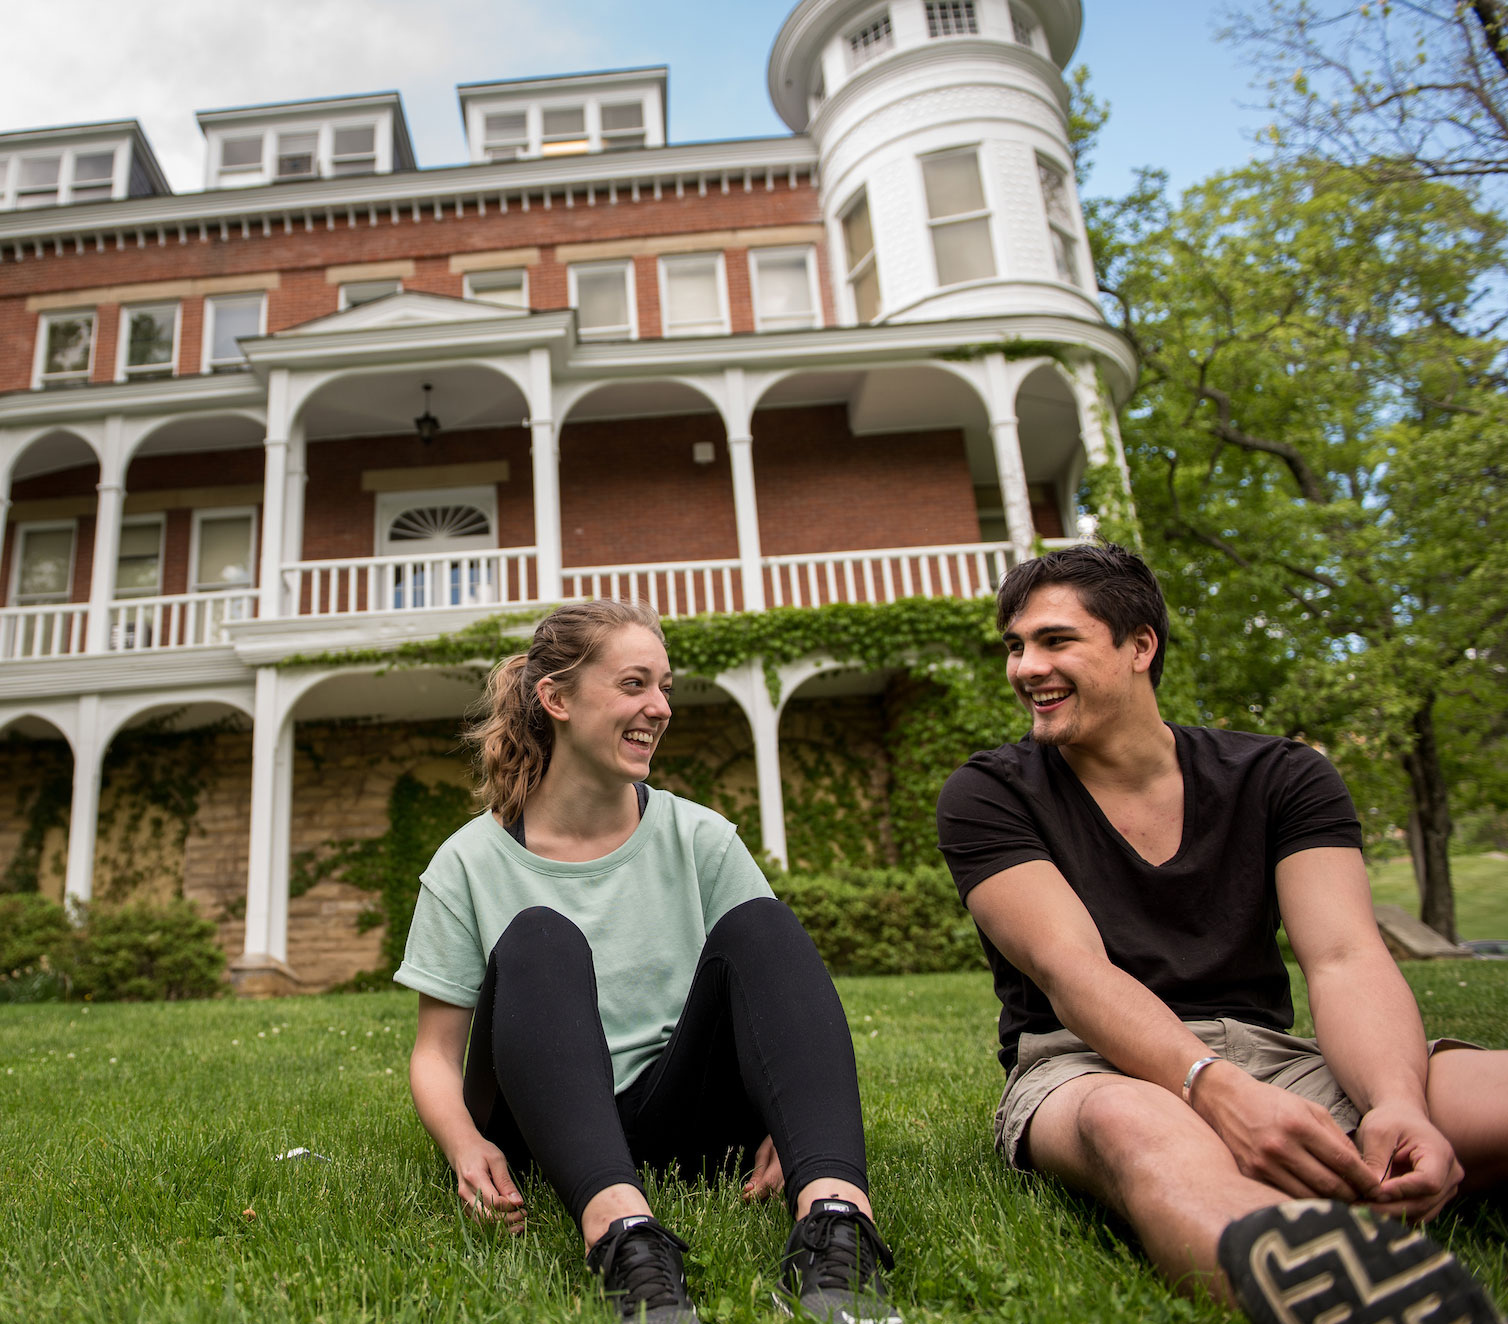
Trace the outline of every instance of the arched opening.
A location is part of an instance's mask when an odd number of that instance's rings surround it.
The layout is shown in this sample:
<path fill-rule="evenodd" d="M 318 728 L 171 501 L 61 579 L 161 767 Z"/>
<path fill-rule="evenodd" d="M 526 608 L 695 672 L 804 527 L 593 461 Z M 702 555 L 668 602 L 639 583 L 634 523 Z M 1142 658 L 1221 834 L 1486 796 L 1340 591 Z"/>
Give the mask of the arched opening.
<path fill-rule="evenodd" d="M 560 501 L 565 595 L 607 596 L 648 600 L 665 615 L 682 615 L 705 610 L 731 611 L 742 604 L 737 582 L 738 544 L 731 467 L 723 419 L 706 395 L 680 382 L 618 382 L 594 389 L 572 405 L 560 431 Z"/>
<path fill-rule="evenodd" d="M 1076 535 L 1076 494 L 1084 463 L 1080 421 L 1074 396 L 1060 369 L 1049 363 L 1033 370 L 1021 383 L 1016 399 L 1021 451 L 1026 472 L 1034 532 L 1044 540 Z"/>
<path fill-rule="evenodd" d="M 61 903 L 65 889 L 68 833 L 74 769 L 73 751 L 64 731 L 45 718 L 23 713 L 0 723 L 0 892 L 34 892 Z"/>

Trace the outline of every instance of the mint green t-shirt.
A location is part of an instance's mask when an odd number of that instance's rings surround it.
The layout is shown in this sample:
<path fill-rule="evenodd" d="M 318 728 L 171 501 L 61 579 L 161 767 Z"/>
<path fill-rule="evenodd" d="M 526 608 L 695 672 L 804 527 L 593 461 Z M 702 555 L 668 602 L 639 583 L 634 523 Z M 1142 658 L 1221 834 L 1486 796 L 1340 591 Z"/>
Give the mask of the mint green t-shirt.
<path fill-rule="evenodd" d="M 714 812 L 664 791 L 651 788 L 642 819 L 629 839 L 608 855 L 586 863 L 545 859 L 526 850 L 487 812 L 468 822 L 440 847 L 424 874 L 403 961 L 394 980 L 417 991 L 458 1006 L 475 1006 L 491 950 L 514 916 L 527 908 L 546 905 L 569 918 L 582 930 L 592 950 L 600 1015 L 612 1059 L 615 1091 L 622 1091 L 663 1050 L 681 1013 L 707 933 L 726 912 L 746 900 L 774 894 L 730 822 Z M 508 971 L 501 970 L 497 990 L 499 1000 L 509 997 Z"/>

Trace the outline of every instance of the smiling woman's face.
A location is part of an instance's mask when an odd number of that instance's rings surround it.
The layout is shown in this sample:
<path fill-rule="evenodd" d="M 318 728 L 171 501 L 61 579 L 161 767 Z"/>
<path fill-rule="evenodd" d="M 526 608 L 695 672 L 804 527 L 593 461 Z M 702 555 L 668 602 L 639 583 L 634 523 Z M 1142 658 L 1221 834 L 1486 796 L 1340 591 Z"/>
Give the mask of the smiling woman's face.
<path fill-rule="evenodd" d="M 671 669 L 663 643 L 653 632 L 639 625 L 626 625 L 609 634 L 594 661 L 581 668 L 570 691 L 555 689 L 554 746 L 552 761 L 565 760 L 585 772 L 589 767 L 606 780 L 639 781 L 647 775 L 651 760 L 670 718 Z"/>

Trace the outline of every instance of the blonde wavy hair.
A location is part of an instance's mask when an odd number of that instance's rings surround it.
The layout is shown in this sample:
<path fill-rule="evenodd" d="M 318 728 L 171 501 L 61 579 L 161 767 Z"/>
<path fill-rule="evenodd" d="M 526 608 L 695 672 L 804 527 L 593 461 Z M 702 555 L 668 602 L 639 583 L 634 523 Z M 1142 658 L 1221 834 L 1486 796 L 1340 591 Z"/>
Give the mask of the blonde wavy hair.
<path fill-rule="evenodd" d="M 464 737 L 474 750 L 478 776 L 477 797 L 506 823 L 519 819 L 527 796 L 538 787 L 549 765 L 553 744 L 552 721 L 538 700 L 538 681 L 549 676 L 568 694 L 573 688 L 573 674 L 592 662 L 611 633 L 633 624 L 648 629 L 664 643 L 658 615 L 648 606 L 606 599 L 560 606 L 537 624 L 529 649 L 498 664 L 489 675 L 481 705 L 483 714 Z"/>

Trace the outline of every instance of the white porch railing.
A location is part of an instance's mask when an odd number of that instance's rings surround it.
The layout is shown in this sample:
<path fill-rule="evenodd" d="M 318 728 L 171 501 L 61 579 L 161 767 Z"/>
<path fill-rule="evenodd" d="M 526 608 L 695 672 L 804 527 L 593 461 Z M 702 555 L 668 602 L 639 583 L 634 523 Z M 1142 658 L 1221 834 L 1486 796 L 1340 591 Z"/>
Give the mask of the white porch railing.
<path fill-rule="evenodd" d="M 324 616 L 468 606 L 507 606 L 535 601 L 535 548 L 523 547 L 409 556 L 402 555 L 332 560 L 314 560 L 285 564 L 281 572 L 285 613 L 295 617 Z"/>
<path fill-rule="evenodd" d="M 770 606 L 812 606 L 835 602 L 856 603 L 890 603 L 905 597 L 971 597 L 992 595 L 1011 563 L 1012 549 L 1008 543 L 978 543 L 931 547 L 898 548 L 776 556 L 764 558 L 767 580 L 767 600 Z"/>
<path fill-rule="evenodd" d="M 17 660 L 83 653 L 87 621 L 87 602 L 0 608 L 0 660 Z"/>
<path fill-rule="evenodd" d="M 228 622 L 250 619 L 257 614 L 257 594 L 254 588 L 124 599 L 110 605 L 108 647 L 112 651 L 141 651 L 224 644 L 229 639 L 225 628 Z"/>
<path fill-rule="evenodd" d="M 665 562 L 635 565 L 576 567 L 563 569 L 563 596 L 569 598 L 608 598 L 646 603 L 662 616 L 674 617 L 713 612 L 729 612 L 741 609 L 741 576 L 737 559 L 718 560 Z"/>

